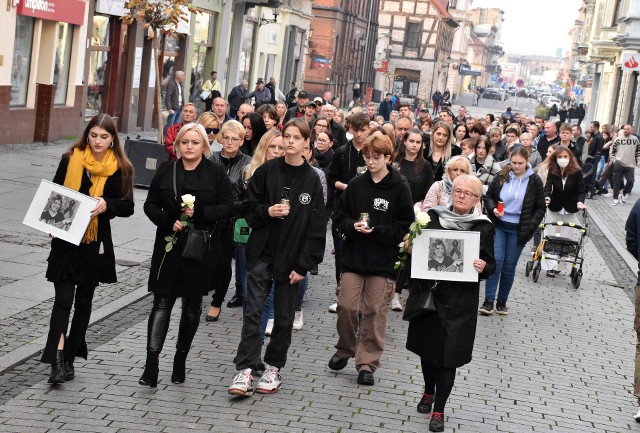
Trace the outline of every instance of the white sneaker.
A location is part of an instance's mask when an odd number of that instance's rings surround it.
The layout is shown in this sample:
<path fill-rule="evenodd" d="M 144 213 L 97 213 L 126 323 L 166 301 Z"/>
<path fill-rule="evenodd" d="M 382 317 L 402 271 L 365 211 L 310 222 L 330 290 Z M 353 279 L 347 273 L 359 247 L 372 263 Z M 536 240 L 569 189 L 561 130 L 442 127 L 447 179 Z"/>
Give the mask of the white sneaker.
<path fill-rule="evenodd" d="M 622 194 L 622 203 L 626 203 L 628 199 L 628 194 L 624 194 L 623 196 Z"/>
<path fill-rule="evenodd" d="M 394 311 L 403 311 L 403 308 L 400 301 L 398 294 L 396 292 L 393 297 L 391 301 L 391 309 Z"/>
<path fill-rule="evenodd" d="M 617 206 L 619 203 L 618 199 L 614 199 L 613 202 L 612 206 Z"/>
<path fill-rule="evenodd" d="M 278 368 L 271 366 L 269 366 L 260 379 L 256 388 L 256 393 L 267 394 L 272 394 L 277 392 L 280 390 L 282 381 Z"/>
<path fill-rule="evenodd" d="M 271 336 L 272 331 L 274 326 L 274 319 L 268 319 L 265 331 L 265 336 Z"/>
<path fill-rule="evenodd" d="M 304 324 L 303 316 L 303 312 L 301 309 L 300 311 L 296 311 L 293 323 L 293 329 L 296 330 L 300 330 L 302 329 Z"/>
<path fill-rule="evenodd" d="M 239 371 L 233 379 L 233 384 L 228 388 L 228 393 L 232 395 L 243 396 L 247 397 L 252 395 L 254 391 L 253 389 L 254 383 L 252 374 L 252 370 L 250 368 Z"/>
<path fill-rule="evenodd" d="M 640 422 L 640 408 L 638 408 L 638 411 L 634 417 L 634 418 L 636 422 Z"/>
<path fill-rule="evenodd" d="M 337 313 L 337 306 L 338 306 L 337 302 L 332 304 L 331 304 L 328 309 L 329 312 L 333 313 Z"/>

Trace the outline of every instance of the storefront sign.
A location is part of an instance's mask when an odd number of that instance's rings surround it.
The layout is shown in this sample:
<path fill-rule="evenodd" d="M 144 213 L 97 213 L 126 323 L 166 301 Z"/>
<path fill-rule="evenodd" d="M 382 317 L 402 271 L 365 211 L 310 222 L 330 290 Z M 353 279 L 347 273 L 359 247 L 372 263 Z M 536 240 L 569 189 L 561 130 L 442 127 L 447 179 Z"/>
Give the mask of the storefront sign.
<path fill-rule="evenodd" d="M 622 62 L 622 69 L 632 71 L 640 71 L 640 54 L 636 53 L 629 53 L 623 55 Z"/>
<path fill-rule="evenodd" d="M 85 2 L 77 0 L 21 0 L 17 7 L 17 13 L 21 15 L 78 25 L 84 25 L 84 20 Z"/>
<path fill-rule="evenodd" d="M 126 8 L 126 0 L 96 0 L 96 13 L 100 13 L 117 16 L 122 16 L 129 12 L 129 9 Z"/>

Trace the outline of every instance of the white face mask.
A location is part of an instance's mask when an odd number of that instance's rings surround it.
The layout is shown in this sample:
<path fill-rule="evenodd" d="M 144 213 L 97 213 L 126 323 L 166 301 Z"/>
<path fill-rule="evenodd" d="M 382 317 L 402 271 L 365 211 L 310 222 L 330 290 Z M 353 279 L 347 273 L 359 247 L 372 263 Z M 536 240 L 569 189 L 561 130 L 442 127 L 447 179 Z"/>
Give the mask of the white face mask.
<path fill-rule="evenodd" d="M 557 160 L 558 166 L 562 168 L 566 168 L 569 164 L 569 159 L 567 158 L 558 158 Z"/>

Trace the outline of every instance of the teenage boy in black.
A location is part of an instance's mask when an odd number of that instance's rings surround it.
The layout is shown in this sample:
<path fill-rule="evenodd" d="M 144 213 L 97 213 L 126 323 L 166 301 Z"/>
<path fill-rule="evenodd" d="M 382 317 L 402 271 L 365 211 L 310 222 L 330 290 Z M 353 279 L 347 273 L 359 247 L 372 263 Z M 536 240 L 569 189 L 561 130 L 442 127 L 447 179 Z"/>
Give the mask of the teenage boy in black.
<path fill-rule="evenodd" d="M 299 282 L 307 272 L 316 267 L 322 260 L 324 254 L 326 227 L 323 221 L 324 204 L 323 193 L 319 177 L 302 156 L 304 147 L 309 146 L 310 128 L 303 119 L 292 119 L 284 126 L 283 139 L 285 156 L 270 161 L 257 168 L 248 185 L 245 217 L 252 230 L 246 248 L 247 268 L 248 272 L 247 307 L 235 362 L 238 371 L 228 392 L 233 395 L 250 396 L 254 391 L 253 371 L 258 369 L 261 351 L 260 334 L 263 308 L 271 287 L 275 282 L 274 299 L 275 323 L 265 354 L 266 368 L 254 392 L 263 393 L 275 393 L 280 389 L 281 381 L 279 370 L 285 365 L 291 338 Z"/>
<path fill-rule="evenodd" d="M 370 121 L 367 114 L 361 112 L 353 114 L 350 125 L 350 131 L 353 136 L 352 140 L 348 141 L 346 145 L 342 146 L 335 150 L 331 165 L 327 174 L 327 186 L 335 189 L 334 202 L 337 202 L 350 180 L 366 171 L 366 165 L 361 152 L 362 147 L 369 134 L 369 125 Z M 335 256 L 335 267 L 336 283 L 339 284 L 340 280 L 340 255 L 342 240 L 341 236 L 334 223 L 332 226 L 332 235 L 334 244 Z M 337 304 L 335 303 L 329 307 L 329 311 L 336 313 Z"/>

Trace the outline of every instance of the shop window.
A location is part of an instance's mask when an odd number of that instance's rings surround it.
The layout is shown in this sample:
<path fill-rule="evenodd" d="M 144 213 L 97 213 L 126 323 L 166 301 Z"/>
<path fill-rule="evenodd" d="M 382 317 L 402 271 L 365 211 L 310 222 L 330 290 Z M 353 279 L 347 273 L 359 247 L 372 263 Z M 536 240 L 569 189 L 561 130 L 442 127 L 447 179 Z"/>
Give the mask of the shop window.
<path fill-rule="evenodd" d="M 213 41 L 215 33 L 215 25 L 217 14 L 213 14 L 202 12 L 196 15 L 196 24 L 195 29 L 192 62 L 191 91 L 191 97 L 194 102 L 198 100 L 197 96 L 201 94 L 202 90 L 202 86 L 210 77 L 210 71 L 205 71 L 206 60 L 208 53 L 214 54 L 211 49 L 213 46 Z"/>
<path fill-rule="evenodd" d="M 87 90 L 88 94 L 85 116 L 89 118 L 104 111 L 104 104 L 105 85 L 108 81 L 109 70 L 108 65 L 108 60 L 110 49 L 110 20 L 108 16 L 93 15 L 93 28 L 91 40 L 91 45 L 89 57 L 88 86 Z"/>
<path fill-rule="evenodd" d="M 11 75 L 11 89 L 10 106 L 25 106 L 27 101 L 27 95 L 32 52 L 34 26 L 35 18 L 19 15 L 17 15 L 12 68 Z"/>
<path fill-rule="evenodd" d="M 70 64 L 71 58 L 72 42 L 74 26 L 66 23 L 59 23 L 57 30 L 57 44 L 55 60 L 53 82 L 55 89 L 54 104 L 58 105 L 62 105 L 66 104 L 69 81 Z"/>
<path fill-rule="evenodd" d="M 251 65 L 253 40 L 256 24 L 253 22 L 246 22 L 242 29 L 242 43 L 241 52 L 239 58 L 239 76 L 237 82 L 239 82 L 244 79 L 249 80 L 252 66 Z"/>

